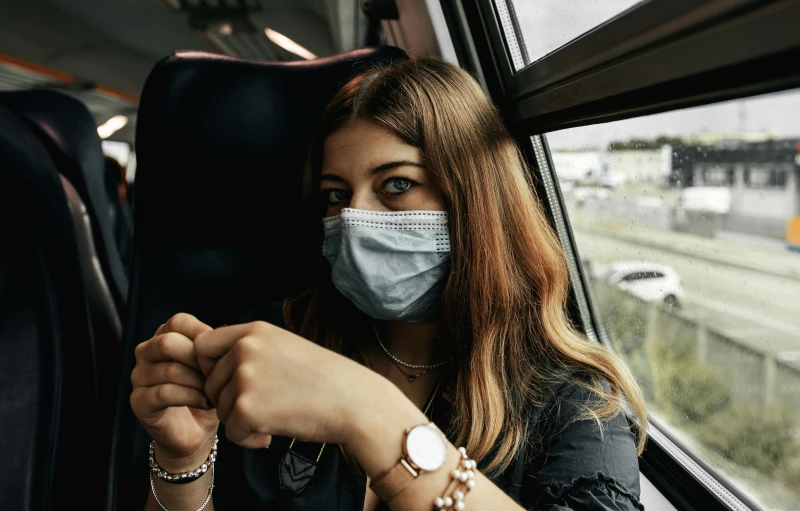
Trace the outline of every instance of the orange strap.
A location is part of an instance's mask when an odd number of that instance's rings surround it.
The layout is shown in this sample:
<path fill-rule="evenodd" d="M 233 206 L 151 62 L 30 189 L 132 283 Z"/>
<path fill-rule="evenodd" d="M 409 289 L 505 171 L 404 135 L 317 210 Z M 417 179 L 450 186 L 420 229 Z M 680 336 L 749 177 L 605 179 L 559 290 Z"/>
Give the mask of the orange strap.
<path fill-rule="evenodd" d="M 370 487 L 381 500 L 388 502 L 402 491 L 418 476 L 418 472 L 411 467 L 405 459 L 401 459 L 396 465 L 387 471 L 381 474 L 371 482 Z"/>

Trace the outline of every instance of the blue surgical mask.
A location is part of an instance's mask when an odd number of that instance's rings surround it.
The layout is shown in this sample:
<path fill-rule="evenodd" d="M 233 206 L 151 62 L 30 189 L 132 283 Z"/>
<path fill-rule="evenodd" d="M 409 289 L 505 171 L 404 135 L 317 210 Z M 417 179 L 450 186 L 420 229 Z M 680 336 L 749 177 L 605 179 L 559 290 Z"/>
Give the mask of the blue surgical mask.
<path fill-rule="evenodd" d="M 381 320 L 397 320 L 420 321 L 434 316 L 440 308 L 443 288 L 449 271 L 450 248 L 447 213 L 438 211 L 375 212 L 344 208 L 340 215 L 323 218 L 325 236 L 323 254 L 331 265 L 333 283 L 340 292 L 368 316 Z"/>

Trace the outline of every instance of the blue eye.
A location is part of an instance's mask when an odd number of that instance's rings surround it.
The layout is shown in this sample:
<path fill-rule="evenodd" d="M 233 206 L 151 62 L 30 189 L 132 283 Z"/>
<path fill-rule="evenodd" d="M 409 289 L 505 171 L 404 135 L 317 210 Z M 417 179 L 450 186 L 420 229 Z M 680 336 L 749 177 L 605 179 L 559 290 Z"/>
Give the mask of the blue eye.
<path fill-rule="evenodd" d="M 335 204 L 341 202 L 347 198 L 347 193 L 345 190 L 337 189 L 333 189 L 327 190 L 324 193 L 329 204 Z"/>
<path fill-rule="evenodd" d="M 398 194 L 403 193 L 411 189 L 414 183 L 410 180 L 405 178 L 389 178 L 385 183 L 383 188 L 385 192 L 392 194 Z"/>

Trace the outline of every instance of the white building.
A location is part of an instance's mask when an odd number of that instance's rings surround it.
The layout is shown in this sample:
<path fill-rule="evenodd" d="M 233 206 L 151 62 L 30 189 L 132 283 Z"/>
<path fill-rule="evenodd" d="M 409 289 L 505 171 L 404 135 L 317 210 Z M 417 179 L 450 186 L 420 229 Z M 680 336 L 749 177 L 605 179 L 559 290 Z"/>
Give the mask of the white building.
<path fill-rule="evenodd" d="M 555 170 L 560 182 L 572 183 L 584 180 L 590 174 L 595 175 L 603 171 L 604 167 L 603 157 L 603 153 L 598 151 L 584 151 L 578 152 L 553 150 L 551 153 Z"/>
<path fill-rule="evenodd" d="M 662 168 L 662 150 L 617 150 L 606 153 L 607 167 L 607 172 L 614 173 L 623 177 L 624 180 L 630 182 L 659 182 L 664 172 Z"/>

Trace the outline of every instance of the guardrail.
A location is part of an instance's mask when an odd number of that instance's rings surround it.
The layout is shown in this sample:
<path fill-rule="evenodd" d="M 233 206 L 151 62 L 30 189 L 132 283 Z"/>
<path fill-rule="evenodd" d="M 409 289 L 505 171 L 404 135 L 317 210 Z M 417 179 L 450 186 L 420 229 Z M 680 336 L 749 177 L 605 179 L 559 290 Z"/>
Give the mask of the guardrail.
<path fill-rule="evenodd" d="M 800 280 L 800 259 L 797 254 L 789 251 L 766 250 L 750 247 L 746 253 L 742 253 L 738 244 L 717 238 L 704 237 L 672 230 L 671 209 L 638 205 L 630 201 L 616 199 L 586 199 L 579 204 L 572 202 L 569 207 L 570 219 L 574 229 L 602 235 L 606 237 L 668 252 L 691 257 L 729 266 L 756 271 L 785 278 Z"/>
<path fill-rule="evenodd" d="M 744 403 L 758 409 L 774 403 L 783 403 L 796 413 L 800 410 L 800 370 L 790 361 L 779 360 L 774 354 L 755 345 L 729 336 L 706 323 L 702 311 L 667 307 L 657 302 L 646 302 L 609 284 L 595 281 L 593 295 L 605 328 L 615 347 L 625 355 L 638 348 L 657 343 L 680 343 L 685 350 L 690 348 L 697 363 L 712 370 L 715 376 L 727 385 L 731 400 Z M 644 367 L 640 367 L 637 376 L 646 380 L 652 377 L 652 368 L 643 371 Z M 648 365 L 659 364 L 660 360 L 647 360 Z M 654 353 L 649 350 L 648 357 Z"/>

